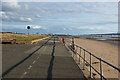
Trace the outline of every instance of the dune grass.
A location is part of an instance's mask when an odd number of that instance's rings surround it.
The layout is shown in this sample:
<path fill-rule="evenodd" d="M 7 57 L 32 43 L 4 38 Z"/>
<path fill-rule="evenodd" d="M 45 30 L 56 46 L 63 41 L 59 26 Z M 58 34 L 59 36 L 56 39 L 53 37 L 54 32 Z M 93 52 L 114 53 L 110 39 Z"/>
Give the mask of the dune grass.
<path fill-rule="evenodd" d="M 26 44 L 31 42 L 32 40 L 44 38 L 49 36 L 45 35 L 41 35 L 35 34 L 30 34 L 28 38 L 28 35 L 24 34 L 20 34 L 10 33 L 1 33 L 0 36 L 2 37 L 2 41 L 12 41 L 10 42 L 15 41 L 17 45 L 18 44 Z"/>

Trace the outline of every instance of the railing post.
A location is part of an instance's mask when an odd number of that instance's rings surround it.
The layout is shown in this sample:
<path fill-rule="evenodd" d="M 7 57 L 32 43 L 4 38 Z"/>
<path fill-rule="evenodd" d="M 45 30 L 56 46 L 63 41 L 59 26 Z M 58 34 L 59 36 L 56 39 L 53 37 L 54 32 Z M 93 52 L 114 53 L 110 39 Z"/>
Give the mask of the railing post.
<path fill-rule="evenodd" d="M 100 60 L 100 75 L 101 73 L 100 77 L 101 75 L 101 80 L 102 80 L 102 68 L 101 57 Z"/>
<path fill-rule="evenodd" d="M 76 60 L 78 63 L 78 57 L 77 59 L 78 54 L 77 53 L 76 55 Z M 78 48 L 76 45 L 76 54 L 78 49 Z"/>
<path fill-rule="evenodd" d="M 74 51 L 75 47 L 74 49 L 74 38 L 72 36 L 72 44 L 73 54 L 73 59 L 74 57 L 74 53 L 75 55 Z"/>
<path fill-rule="evenodd" d="M 80 49 L 80 53 L 79 60 L 79 64 L 81 64 L 81 59 L 80 61 L 81 57 L 80 59 L 81 55 L 81 46 Z"/>
<path fill-rule="evenodd" d="M 72 38 L 72 45 L 73 51 L 75 49 L 74 46 L 74 38 Z"/>
<path fill-rule="evenodd" d="M 83 66 L 83 70 L 85 70 L 85 49 L 84 51 L 84 59 Z"/>
<path fill-rule="evenodd" d="M 92 78 L 91 72 L 92 74 L 91 68 L 92 64 L 91 63 L 91 52 L 90 55 L 90 78 Z"/>
<path fill-rule="evenodd" d="M 72 38 L 72 44 L 70 44 L 71 45 L 70 48 L 73 51 L 73 54 L 77 54 L 75 53 L 75 47 L 74 46 L 76 46 L 80 48 L 80 55 L 78 54 L 79 55 L 79 63 L 83 63 L 82 67 L 83 67 L 83 70 L 85 70 L 85 61 L 87 65 L 87 63 L 90 65 L 90 78 L 92 78 L 92 70 L 96 71 L 100 76 L 101 77 L 101 80 L 103 80 L 103 79 L 106 80 L 106 78 L 103 76 L 103 71 L 102 71 L 102 61 L 104 63 L 119 71 L 119 74 L 120 74 L 120 68 L 118 68 L 117 67 L 96 56 L 83 48 L 74 44 L 74 38 Z M 100 67 L 100 70 L 98 71 L 98 69 L 96 69 L 92 66 L 92 56 L 94 57 L 100 61 L 100 66 L 99 67 Z M 85 59 L 85 54 L 86 54 L 85 52 L 89 53 L 90 54 L 90 63 L 88 63 L 88 61 L 86 61 L 86 59 Z M 81 55 L 82 53 L 83 55 Z M 83 50 L 83 51 L 82 51 Z M 74 56 L 74 55 L 73 55 Z M 83 56 L 84 56 L 84 57 Z M 73 57 L 74 58 L 74 57 Z M 81 59 L 82 58 L 82 59 Z M 81 60 L 82 60 L 82 61 Z M 84 61 L 83 60 L 84 60 Z M 83 62 L 82 62 L 83 61 Z"/>

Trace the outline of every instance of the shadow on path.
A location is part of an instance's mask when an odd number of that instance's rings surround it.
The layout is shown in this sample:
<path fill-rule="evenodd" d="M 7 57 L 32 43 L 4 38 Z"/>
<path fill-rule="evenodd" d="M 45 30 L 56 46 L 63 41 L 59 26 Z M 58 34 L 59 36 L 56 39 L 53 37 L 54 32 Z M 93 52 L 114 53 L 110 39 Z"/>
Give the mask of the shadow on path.
<path fill-rule="evenodd" d="M 36 50 L 31 53 L 26 57 L 16 64 L 14 65 L 4 72 L 3 72 L 1 77 L 5 78 L 3 77 L 6 75 L 12 70 L 21 64 L 29 58 L 36 52 L 46 44 L 51 38 L 49 39 Z"/>
<path fill-rule="evenodd" d="M 55 38 L 54 36 L 54 40 L 52 53 L 51 55 L 52 57 L 50 61 L 50 64 L 48 69 L 47 80 L 52 80 L 52 74 L 53 64 L 55 56 L 54 57 L 55 47 Z"/>

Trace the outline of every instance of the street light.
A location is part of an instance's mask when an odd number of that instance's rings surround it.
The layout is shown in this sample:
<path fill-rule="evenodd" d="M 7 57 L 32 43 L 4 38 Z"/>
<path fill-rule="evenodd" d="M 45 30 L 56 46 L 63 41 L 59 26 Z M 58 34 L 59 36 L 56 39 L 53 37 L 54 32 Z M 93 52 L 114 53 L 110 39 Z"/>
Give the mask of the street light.
<path fill-rule="evenodd" d="M 30 26 L 27 26 L 28 32 L 28 39 L 30 42 L 29 32 Z"/>

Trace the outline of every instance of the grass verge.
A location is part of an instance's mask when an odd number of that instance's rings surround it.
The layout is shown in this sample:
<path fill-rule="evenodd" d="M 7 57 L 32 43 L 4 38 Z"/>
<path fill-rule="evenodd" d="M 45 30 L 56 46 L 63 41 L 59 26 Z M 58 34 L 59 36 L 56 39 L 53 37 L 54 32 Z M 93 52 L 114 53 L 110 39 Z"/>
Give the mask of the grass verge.
<path fill-rule="evenodd" d="M 28 35 L 24 34 L 20 34 L 10 33 L 0 33 L 1 39 L 2 37 L 1 42 L 3 43 L 10 42 L 12 44 L 30 44 L 31 42 L 32 41 L 37 39 L 41 39 L 47 37 L 48 37 L 50 36 L 44 35 L 34 34 L 30 34 L 28 38 Z"/>

